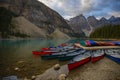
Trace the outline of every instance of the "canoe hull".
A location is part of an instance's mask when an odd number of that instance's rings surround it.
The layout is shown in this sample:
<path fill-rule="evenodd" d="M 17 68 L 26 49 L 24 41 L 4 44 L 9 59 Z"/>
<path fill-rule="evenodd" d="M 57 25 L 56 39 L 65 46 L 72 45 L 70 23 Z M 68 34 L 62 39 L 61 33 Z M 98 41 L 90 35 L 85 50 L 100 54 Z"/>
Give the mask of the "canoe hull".
<path fill-rule="evenodd" d="M 106 57 L 114 61 L 119 64 L 120 64 L 120 58 L 117 58 L 110 55 L 106 54 Z"/>
<path fill-rule="evenodd" d="M 64 61 L 72 59 L 72 58 L 76 56 L 66 56 L 64 57 L 58 57 L 59 62 L 60 61 Z"/>
<path fill-rule="evenodd" d="M 104 57 L 104 55 L 100 55 L 102 56 L 92 57 L 91 59 L 92 64 L 93 63 L 98 61 Z"/>
<path fill-rule="evenodd" d="M 77 67 L 79 67 L 79 66 L 84 64 L 90 61 L 91 57 L 88 57 L 88 58 L 78 61 L 77 62 L 68 64 L 68 69 L 71 70 Z"/>
<path fill-rule="evenodd" d="M 45 60 L 48 59 L 54 59 L 58 57 L 60 55 L 46 55 L 48 56 L 44 55 L 40 57 L 42 58 L 41 59 Z"/>
<path fill-rule="evenodd" d="M 46 50 L 50 50 L 50 48 L 41 48 L 41 50 L 45 51 Z"/>
<path fill-rule="evenodd" d="M 35 55 L 41 55 L 52 54 L 54 52 L 50 52 L 38 51 L 33 51 L 31 52 Z"/>

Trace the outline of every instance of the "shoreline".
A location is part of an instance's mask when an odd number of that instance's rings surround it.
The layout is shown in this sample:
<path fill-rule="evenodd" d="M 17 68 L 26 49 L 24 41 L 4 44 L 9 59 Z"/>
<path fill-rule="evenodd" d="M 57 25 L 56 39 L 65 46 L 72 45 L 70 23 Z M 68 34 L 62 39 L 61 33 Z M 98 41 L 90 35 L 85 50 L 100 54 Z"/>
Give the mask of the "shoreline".
<path fill-rule="evenodd" d="M 93 63 L 89 62 L 84 65 L 80 66 L 79 67 L 75 69 L 70 72 L 68 77 L 69 77 L 73 80 L 120 80 L 120 65 L 113 61 L 105 57 L 99 61 L 95 63 Z"/>
<path fill-rule="evenodd" d="M 60 73 L 64 74 L 68 75 L 67 76 L 66 80 L 120 80 L 120 65 L 113 61 L 105 57 L 104 58 L 94 63 L 90 62 L 89 62 L 74 69 L 70 71 L 66 70 L 67 69 L 67 65 L 63 65 L 61 69 L 62 70 L 57 71 L 53 70 L 53 67 L 48 69 L 49 70 L 47 70 L 42 74 L 36 76 L 36 79 L 33 80 L 54 80 L 58 79 Z M 19 79 L 22 80 L 24 80 L 24 78 Z M 30 80 L 32 79 L 27 79 Z"/>

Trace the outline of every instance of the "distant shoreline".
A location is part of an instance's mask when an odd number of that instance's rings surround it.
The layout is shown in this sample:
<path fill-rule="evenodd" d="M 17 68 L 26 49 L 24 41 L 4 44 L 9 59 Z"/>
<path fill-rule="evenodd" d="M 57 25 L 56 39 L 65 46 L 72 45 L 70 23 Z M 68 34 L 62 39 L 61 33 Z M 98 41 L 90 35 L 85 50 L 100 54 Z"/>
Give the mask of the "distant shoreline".
<path fill-rule="evenodd" d="M 13 38 L 8 38 L 6 39 L 0 38 L 0 40 L 30 40 L 39 39 L 43 40 L 41 39 L 46 39 L 44 38 L 15 38 L 11 39 Z"/>
<path fill-rule="evenodd" d="M 99 40 L 119 40 L 120 42 L 120 39 L 116 39 L 110 38 L 106 39 L 108 38 L 86 38 L 88 39 Z"/>
<path fill-rule="evenodd" d="M 45 39 L 49 39 L 47 38 L 0 38 L 0 40 L 31 40 L 38 39 L 42 40 Z M 110 38 L 106 39 L 108 38 L 70 38 L 73 39 L 78 39 L 91 40 L 91 39 L 94 40 L 113 40 L 120 41 L 120 39 L 116 39 Z"/>

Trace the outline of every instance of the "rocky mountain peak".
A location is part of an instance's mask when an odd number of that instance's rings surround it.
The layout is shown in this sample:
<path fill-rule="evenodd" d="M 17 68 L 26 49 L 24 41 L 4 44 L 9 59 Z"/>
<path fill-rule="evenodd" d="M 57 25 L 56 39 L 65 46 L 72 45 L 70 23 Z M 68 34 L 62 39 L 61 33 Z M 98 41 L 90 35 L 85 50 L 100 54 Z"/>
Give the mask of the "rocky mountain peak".
<path fill-rule="evenodd" d="M 90 27 L 87 21 L 87 20 L 83 14 L 81 14 L 77 16 L 70 19 L 69 24 L 73 29 L 75 32 L 79 33 L 83 33 L 85 31 L 89 31 L 90 29 Z M 83 30 L 84 30 L 84 31 L 83 32 Z"/>
<path fill-rule="evenodd" d="M 116 17 L 112 16 L 109 18 L 109 22 L 112 24 L 120 24 L 120 17 Z"/>
<path fill-rule="evenodd" d="M 112 15 L 109 19 L 109 21 L 110 21 L 117 19 L 113 16 Z"/>
<path fill-rule="evenodd" d="M 102 21 L 107 21 L 107 19 L 103 17 L 99 20 Z"/>
<path fill-rule="evenodd" d="M 74 18 L 80 18 L 85 16 L 82 14 L 79 15 Z"/>
<path fill-rule="evenodd" d="M 85 29 L 85 28 L 89 30 L 90 28 L 89 29 L 89 24 L 87 23 L 87 19 L 81 14 L 75 17 L 70 19 L 70 22 L 78 27 L 82 28 L 80 29 Z"/>
<path fill-rule="evenodd" d="M 95 18 L 92 14 L 92 16 L 88 16 L 88 18 L 86 19 L 93 18 L 94 19 Z"/>
<path fill-rule="evenodd" d="M 89 24 L 93 27 L 97 27 L 98 21 L 94 16 L 89 16 L 87 19 Z"/>
<path fill-rule="evenodd" d="M 87 19 L 81 14 L 77 16 L 70 19 L 71 22 L 75 23 L 81 21 L 85 21 Z"/>

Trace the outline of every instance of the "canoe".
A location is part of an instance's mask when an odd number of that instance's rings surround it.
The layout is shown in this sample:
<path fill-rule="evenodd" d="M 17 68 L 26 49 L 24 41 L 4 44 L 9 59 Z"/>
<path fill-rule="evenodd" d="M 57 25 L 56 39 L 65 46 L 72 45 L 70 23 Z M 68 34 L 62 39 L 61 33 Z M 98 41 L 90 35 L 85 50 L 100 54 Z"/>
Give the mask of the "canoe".
<path fill-rule="evenodd" d="M 31 52 L 35 55 L 42 55 L 51 54 L 55 53 L 62 52 L 72 49 L 75 49 L 74 46 L 70 45 L 68 46 L 61 47 L 57 48 L 59 47 L 55 48 L 51 48 L 51 49 L 44 48 L 44 50 L 40 50 L 42 51 L 39 50 L 33 51 Z"/>
<path fill-rule="evenodd" d="M 45 47 L 41 48 L 41 50 L 44 50 L 42 51 L 47 50 L 52 50 L 64 48 L 67 48 L 74 45 L 70 44 L 66 44 L 64 43 L 58 46 L 54 46 L 56 47 L 52 46 L 48 47 L 49 48 Z"/>
<path fill-rule="evenodd" d="M 111 50 L 106 50 L 105 53 L 106 53 L 106 57 L 112 60 L 113 61 L 114 61 L 119 64 L 120 64 L 120 50 L 118 49 L 109 49 Z"/>
<path fill-rule="evenodd" d="M 120 42 L 116 42 L 110 41 L 109 42 L 103 41 L 98 41 L 90 40 L 86 40 L 85 42 L 85 46 L 116 46 L 120 45 Z"/>
<path fill-rule="evenodd" d="M 90 45 L 91 46 L 98 46 L 98 42 L 97 44 L 96 41 L 92 40 L 88 40 L 90 41 L 87 41 Z M 89 46 L 89 45 L 86 45 L 88 46 Z"/>
<path fill-rule="evenodd" d="M 120 46 L 120 41 L 118 42 L 119 41 L 117 41 L 111 42 L 117 46 Z"/>
<path fill-rule="evenodd" d="M 80 50 L 75 52 L 64 55 L 58 56 L 58 60 L 62 61 L 69 60 L 76 56 L 85 52 L 86 52 L 86 50 L 80 49 Z"/>
<path fill-rule="evenodd" d="M 91 46 L 90 42 L 87 40 L 85 42 L 86 46 Z"/>
<path fill-rule="evenodd" d="M 91 57 L 90 51 L 88 51 L 83 54 L 81 54 L 73 58 L 68 64 L 68 69 L 71 70 L 77 67 L 79 67 L 79 66 L 84 64 L 90 61 Z"/>
<path fill-rule="evenodd" d="M 41 59 L 53 59 L 58 57 L 59 56 L 68 54 L 79 50 L 80 49 L 75 49 L 73 50 L 66 51 L 60 52 L 59 52 L 52 54 L 41 55 Z"/>
<path fill-rule="evenodd" d="M 96 51 L 92 51 L 91 54 L 91 62 L 93 63 L 103 58 L 104 56 L 104 50 L 94 50 Z"/>
<path fill-rule="evenodd" d="M 79 43 L 83 46 L 87 46 L 86 45 L 85 41 L 79 41 L 81 42 L 77 42 Z"/>
<path fill-rule="evenodd" d="M 60 46 L 52 47 L 52 46 L 48 48 L 46 47 L 41 48 L 41 50 L 44 50 L 42 51 L 47 50 L 51 50 L 60 49 L 66 46 Z"/>
<path fill-rule="evenodd" d="M 57 52 L 61 52 L 58 50 L 48 50 L 42 51 L 36 50 L 38 51 L 32 51 L 32 54 L 37 55 L 41 55 L 52 54 Z"/>
<path fill-rule="evenodd" d="M 115 46 L 115 44 L 111 42 L 105 42 L 99 41 L 95 41 L 98 45 L 99 46 Z"/>

